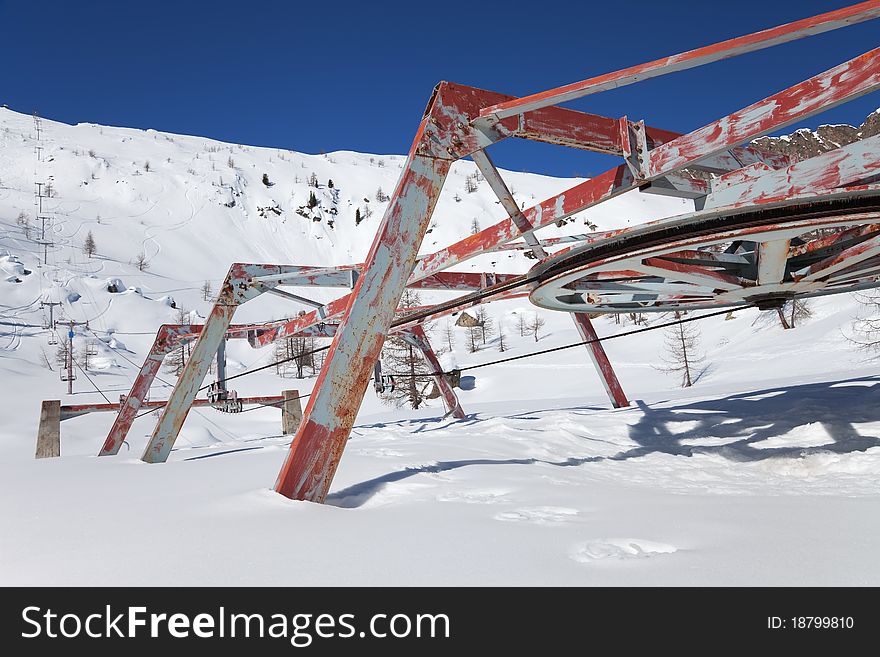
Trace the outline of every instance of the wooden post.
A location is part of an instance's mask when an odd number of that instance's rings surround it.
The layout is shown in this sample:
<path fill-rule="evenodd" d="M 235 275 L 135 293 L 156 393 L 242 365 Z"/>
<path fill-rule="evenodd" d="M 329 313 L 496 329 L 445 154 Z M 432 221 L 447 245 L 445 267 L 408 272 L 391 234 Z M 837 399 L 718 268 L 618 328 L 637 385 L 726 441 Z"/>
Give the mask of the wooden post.
<path fill-rule="evenodd" d="M 284 435 L 296 433 L 302 420 L 302 409 L 299 392 L 298 390 L 283 390 L 284 402 L 282 408 L 282 431 Z"/>
<path fill-rule="evenodd" d="M 60 414 L 61 404 L 60 400 L 44 400 L 42 403 L 35 455 L 36 459 L 43 458 L 60 457 Z"/>

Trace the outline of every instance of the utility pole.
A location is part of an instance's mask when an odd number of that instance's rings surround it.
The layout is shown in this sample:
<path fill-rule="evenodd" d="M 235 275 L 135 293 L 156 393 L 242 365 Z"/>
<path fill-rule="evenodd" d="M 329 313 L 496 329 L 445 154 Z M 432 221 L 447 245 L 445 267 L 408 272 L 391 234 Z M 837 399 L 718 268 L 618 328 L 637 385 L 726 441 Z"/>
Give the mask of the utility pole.
<path fill-rule="evenodd" d="M 35 195 L 38 200 L 38 215 L 42 213 L 41 200 L 44 196 L 42 194 L 42 186 L 47 183 L 41 182 L 34 182 L 37 188 L 36 195 Z"/>
<path fill-rule="evenodd" d="M 77 326 L 84 326 L 88 329 L 88 322 L 78 322 L 71 320 L 65 322 L 59 322 L 59 325 L 64 325 L 68 327 L 68 340 L 66 358 L 66 372 L 61 372 L 61 380 L 68 382 L 68 394 L 73 394 L 73 382 L 76 378 L 74 370 L 73 345 L 73 340 L 75 336 L 74 328 Z"/>
<path fill-rule="evenodd" d="M 38 215 L 42 215 L 42 198 L 50 198 L 52 189 L 52 184 L 51 180 L 48 182 L 34 182 L 37 187 L 36 197 L 38 202 Z M 43 195 L 43 188 L 45 185 L 46 191 Z"/>
<path fill-rule="evenodd" d="M 47 260 L 48 246 L 54 246 L 54 243 L 48 240 L 40 239 L 41 240 L 36 240 L 36 244 L 44 246 L 44 255 L 43 264 L 47 264 Z"/>
<path fill-rule="evenodd" d="M 35 184 L 37 188 L 36 193 L 36 197 L 38 209 L 38 217 L 41 221 L 41 235 L 40 240 L 36 240 L 37 244 L 43 245 L 44 249 L 44 255 L 43 264 L 47 264 L 48 246 L 54 246 L 53 242 L 45 240 L 45 234 L 46 220 L 51 218 L 42 215 L 42 198 L 48 198 L 49 194 L 43 194 L 43 186 L 46 186 L 47 190 L 51 190 L 51 183 L 37 182 Z"/>
<path fill-rule="evenodd" d="M 34 124 L 36 132 L 36 139 L 38 142 L 41 141 L 42 122 L 36 110 L 34 110 L 33 115 Z"/>
<path fill-rule="evenodd" d="M 49 319 L 48 328 L 54 329 L 55 325 L 54 318 L 54 306 L 61 306 L 63 302 L 51 302 L 41 301 L 40 304 L 41 308 L 45 307 L 49 307 Z"/>
<path fill-rule="evenodd" d="M 45 234 L 46 222 L 47 220 L 51 221 L 51 217 L 44 216 L 40 216 L 38 217 L 41 221 L 41 240 L 45 240 Z"/>

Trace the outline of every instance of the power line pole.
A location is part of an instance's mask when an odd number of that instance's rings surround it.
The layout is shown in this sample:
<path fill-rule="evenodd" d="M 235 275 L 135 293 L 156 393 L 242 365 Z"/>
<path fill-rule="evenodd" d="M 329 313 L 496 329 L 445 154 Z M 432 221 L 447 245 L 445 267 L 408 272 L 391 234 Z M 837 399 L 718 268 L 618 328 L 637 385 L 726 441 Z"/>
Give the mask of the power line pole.
<path fill-rule="evenodd" d="M 41 141 L 42 122 L 36 110 L 34 110 L 33 115 L 34 124 L 36 132 L 36 139 L 38 142 Z"/>
<path fill-rule="evenodd" d="M 51 222 L 52 217 L 42 216 L 37 217 L 41 220 L 41 240 L 45 240 L 45 235 L 46 221 L 48 220 Z"/>
<path fill-rule="evenodd" d="M 54 306 L 61 306 L 63 302 L 51 302 L 41 301 L 40 304 L 41 308 L 45 307 L 49 307 L 49 317 L 48 328 L 54 329 L 55 325 L 54 318 Z"/>
<path fill-rule="evenodd" d="M 35 196 L 38 200 L 38 215 L 43 213 L 42 212 L 41 199 L 45 197 L 42 194 L 42 186 L 47 183 L 41 182 L 35 182 L 37 189 Z"/>
<path fill-rule="evenodd" d="M 43 264 L 47 264 L 47 260 L 48 246 L 54 246 L 53 242 L 46 240 L 42 239 L 40 240 L 36 240 L 36 244 L 43 245 L 44 249 L 44 255 Z"/>
<path fill-rule="evenodd" d="M 61 372 L 61 380 L 68 382 L 68 394 L 73 394 L 73 382 L 76 378 L 74 370 L 73 341 L 75 334 L 74 328 L 77 326 L 84 326 L 88 329 L 88 322 L 77 322 L 69 319 L 67 322 L 59 322 L 58 325 L 64 325 L 68 327 L 68 339 L 66 357 L 66 372 Z"/>

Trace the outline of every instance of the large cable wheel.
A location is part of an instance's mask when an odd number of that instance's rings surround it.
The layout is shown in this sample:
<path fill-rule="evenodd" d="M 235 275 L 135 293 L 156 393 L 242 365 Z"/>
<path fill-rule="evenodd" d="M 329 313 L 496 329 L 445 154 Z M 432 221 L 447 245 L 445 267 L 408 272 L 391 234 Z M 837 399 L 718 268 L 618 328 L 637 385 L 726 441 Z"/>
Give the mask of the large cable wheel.
<path fill-rule="evenodd" d="M 623 230 L 618 234 L 547 259 L 530 270 L 527 279 L 535 280 L 529 299 L 538 307 L 571 312 L 661 312 L 717 308 L 751 304 L 763 309 L 779 308 L 787 300 L 853 291 L 880 286 L 880 198 L 874 195 L 776 206 L 768 209 L 747 208 L 706 211 Z"/>

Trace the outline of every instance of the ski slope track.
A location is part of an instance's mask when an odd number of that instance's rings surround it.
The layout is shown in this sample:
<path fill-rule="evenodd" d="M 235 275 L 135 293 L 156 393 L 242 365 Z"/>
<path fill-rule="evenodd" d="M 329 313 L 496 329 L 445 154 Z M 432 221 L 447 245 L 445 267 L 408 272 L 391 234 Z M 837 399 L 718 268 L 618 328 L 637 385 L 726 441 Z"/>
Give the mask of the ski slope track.
<path fill-rule="evenodd" d="M 290 501 L 270 489 L 290 443 L 274 407 L 231 416 L 206 407 L 192 410 L 167 464 L 147 465 L 138 459 L 157 420 L 154 413 L 137 419 L 118 457 L 95 457 L 112 423 L 112 414 L 91 414 L 62 422 L 61 458 L 33 459 L 41 401 L 102 402 L 102 397 L 80 371 L 70 396 L 60 379 L 42 302 L 58 302 L 56 317 L 90 324 L 77 330 L 76 349 L 95 344 L 87 376 L 112 401 L 127 393 L 161 323 L 173 323 L 181 308 L 198 324 L 211 307 L 200 291 L 205 280 L 217 287 L 233 261 L 331 265 L 362 262 L 386 207 L 404 161 L 401 156 L 339 152 L 316 155 L 223 143 L 202 138 L 96 125 L 67 125 L 43 119 L 39 143 L 31 116 L 0 110 L 0 585 L 221 585 L 458 585 L 615 585 L 880 584 L 880 363 L 853 343 L 853 319 L 871 312 L 849 294 L 811 300 L 812 317 L 785 331 L 773 313 L 746 310 L 697 322 L 701 360 L 694 387 L 681 389 L 679 376 L 663 372 L 663 330 L 604 343 L 632 406 L 613 410 L 584 349 L 576 348 L 474 370 L 474 385 L 458 392 L 466 418 L 444 418 L 440 399 L 416 410 L 386 406 L 369 390 L 326 505 Z M 581 341 L 569 318 L 515 299 L 486 306 L 508 349 L 501 355 L 497 333 L 472 354 L 464 327 L 453 327 L 454 345 L 439 357 L 446 370 Z M 471 163 L 455 162 L 421 252 L 430 253 L 507 216 Z M 545 233 L 550 237 L 623 227 L 694 210 L 691 201 L 630 192 Z M 281 378 L 271 368 L 233 382 L 240 396 L 309 393 L 315 378 Z M 578 182 L 503 170 L 518 204 L 529 206 Z M 293 317 L 305 307 L 265 294 L 239 310 L 236 323 Z M 498 252 L 463 263 L 458 270 L 523 274 L 534 263 L 519 252 Z M 253 349 L 241 340 L 228 343 L 228 375 L 272 363 L 273 347 Z M 43 265 L 33 183 L 52 181 L 53 194 L 42 200 L 49 246 Z M 633 329 L 633 323 L 604 316 L 594 320 L 600 337 Z M 537 337 L 519 335 L 518 317 L 537 313 L 546 320 Z M 163 368 L 149 398 L 166 399 L 175 376 Z M 429 333 L 435 347 L 446 346 L 445 319 Z M 325 289 L 299 292 L 324 302 L 340 293 Z M 91 258 L 81 248 L 90 231 L 98 249 Z M 451 298 L 439 292 L 422 292 L 425 303 Z"/>

